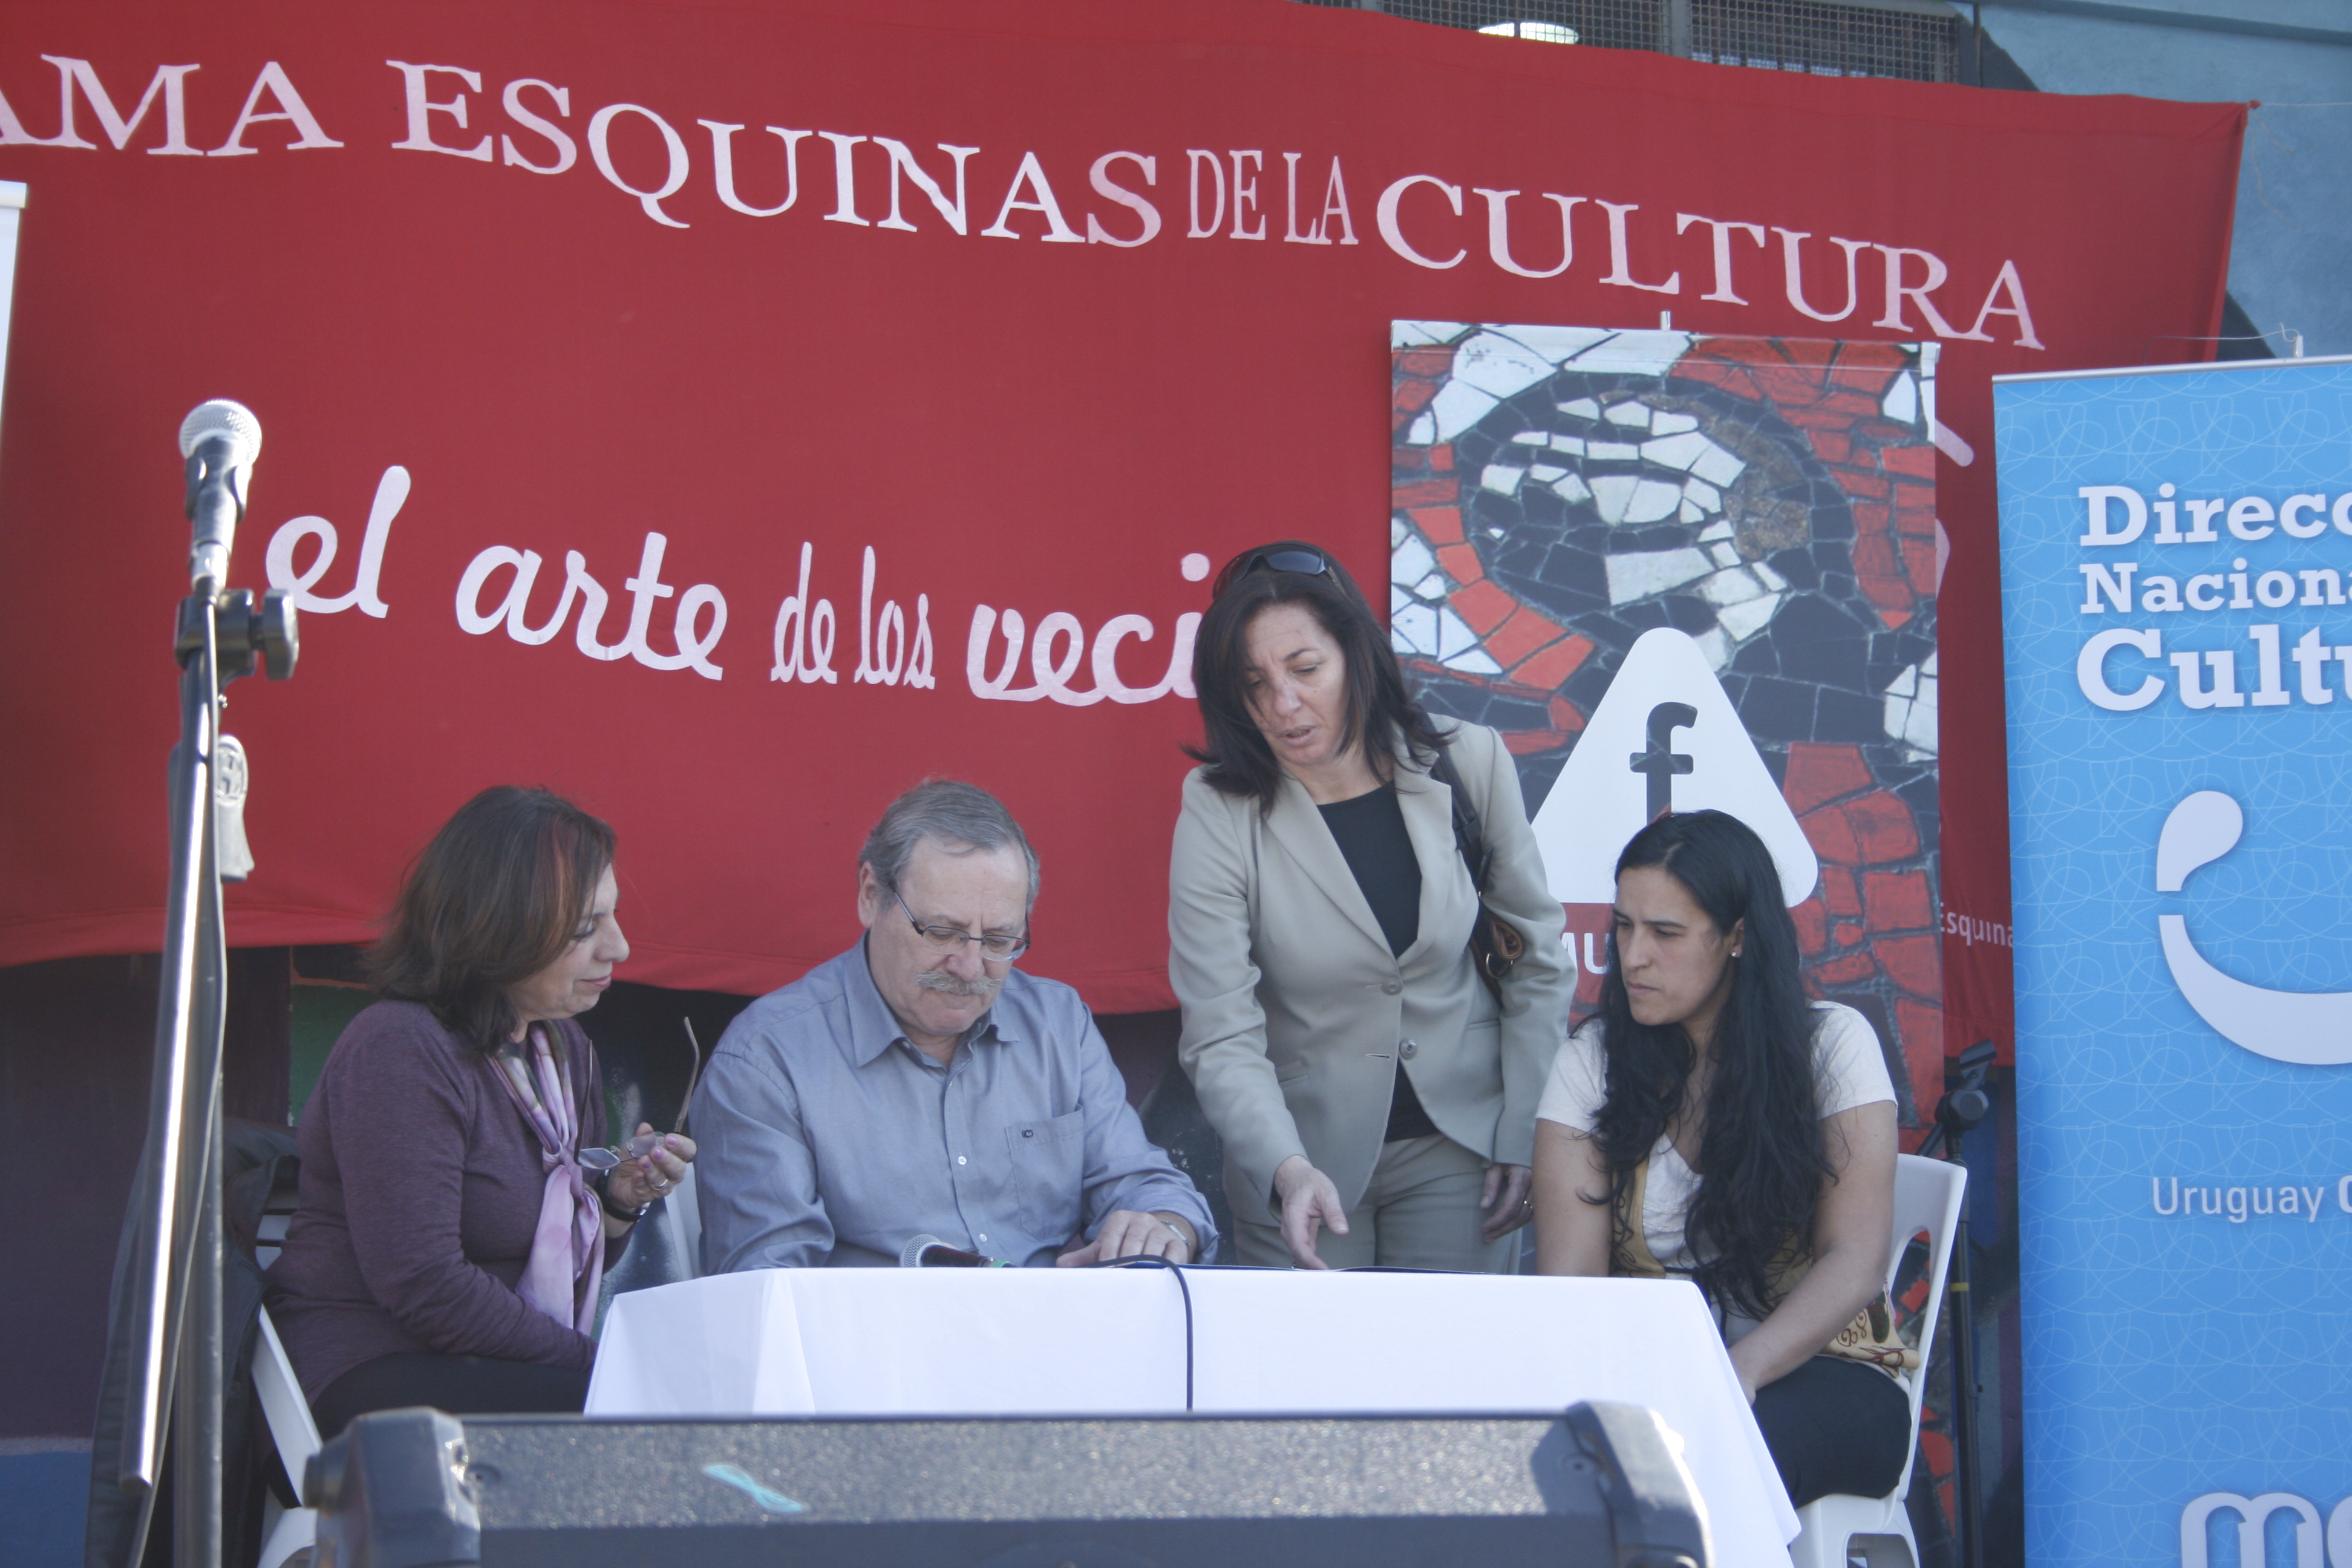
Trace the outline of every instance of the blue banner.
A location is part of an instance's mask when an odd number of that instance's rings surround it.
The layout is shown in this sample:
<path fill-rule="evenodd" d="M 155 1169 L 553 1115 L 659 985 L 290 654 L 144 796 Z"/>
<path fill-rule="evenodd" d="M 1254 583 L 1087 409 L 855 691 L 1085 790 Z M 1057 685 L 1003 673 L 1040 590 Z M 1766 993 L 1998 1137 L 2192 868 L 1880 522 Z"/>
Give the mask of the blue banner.
<path fill-rule="evenodd" d="M 2037 1565 L 2352 1565 L 2352 360 L 2010 378 L 1996 383 L 2012 834 L 2028 1558 Z"/>

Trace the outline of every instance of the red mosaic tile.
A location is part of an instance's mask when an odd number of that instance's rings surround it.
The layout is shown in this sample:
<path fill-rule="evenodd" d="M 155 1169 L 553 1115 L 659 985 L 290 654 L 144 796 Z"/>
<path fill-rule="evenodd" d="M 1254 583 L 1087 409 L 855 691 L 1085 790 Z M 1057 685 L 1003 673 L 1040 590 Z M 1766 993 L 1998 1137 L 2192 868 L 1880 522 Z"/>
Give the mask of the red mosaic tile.
<path fill-rule="evenodd" d="M 1859 417 L 1874 417 L 1881 414 L 1880 400 L 1850 392 L 1836 392 L 1825 398 L 1822 406 Z"/>
<path fill-rule="evenodd" d="M 1833 470 L 1838 481 L 1850 493 L 1880 498 L 1891 498 L 1892 485 L 1882 474 L 1845 466 Z"/>
<path fill-rule="evenodd" d="M 1790 744 L 1783 794 L 1792 810 L 1801 816 L 1831 800 L 1868 788 L 1874 782 L 1857 747 L 1800 742 Z"/>
<path fill-rule="evenodd" d="M 1857 883 L 1852 872 L 1837 867 L 1825 866 L 1821 868 L 1821 894 L 1830 913 L 1843 918 L 1858 917 L 1864 912 L 1864 905 Z"/>
<path fill-rule="evenodd" d="M 1927 929 L 1935 923 L 1927 878 L 1923 871 L 1866 873 L 1864 879 L 1864 903 L 1867 923 L 1874 931 L 1883 932 Z"/>
<path fill-rule="evenodd" d="M 1783 416 L 1792 416 L 1793 406 L 1812 404 L 1822 396 L 1823 375 L 1822 370 L 1789 366 L 1779 368 L 1759 368 L 1751 374 L 1768 397 L 1780 405 Z"/>
<path fill-rule="evenodd" d="M 1503 738 L 1506 747 L 1513 755 L 1536 754 L 1566 743 L 1570 736 L 1556 731 L 1503 731 Z"/>
<path fill-rule="evenodd" d="M 1458 542 L 1465 538 L 1458 506 L 1412 508 L 1406 512 L 1411 521 L 1433 544 L 1442 545 Z"/>
<path fill-rule="evenodd" d="M 1884 465 L 1889 471 L 1932 480 L 1935 477 L 1936 450 L 1930 446 L 1891 446 L 1883 455 Z"/>
<path fill-rule="evenodd" d="M 1754 401 L 1762 401 L 1763 394 L 1746 370 L 1735 365 L 1706 362 L 1695 364 L 1685 360 L 1675 365 L 1676 379 L 1694 380 L 1716 385 L 1734 395 Z"/>
<path fill-rule="evenodd" d="M 1409 415 L 1417 413 L 1432 401 L 1439 387 L 1438 382 L 1418 379 L 1400 379 L 1392 385 L 1392 410 Z"/>
<path fill-rule="evenodd" d="M 1909 810 L 1897 796 L 1880 791 L 1849 803 L 1842 808 L 1852 821 L 1863 852 L 1860 859 L 1865 863 L 1886 863 L 1911 858 L 1921 851 L 1918 837 Z"/>
<path fill-rule="evenodd" d="M 1904 1042 L 1906 1057 L 1916 1050 L 1927 1059 L 1914 1069 L 1914 1083 L 1933 1088 L 1940 1094 L 1941 1065 L 1944 1056 L 1944 1015 L 1940 1006 L 1926 1002 L 1899 997 L 1895 1004 L 1896 1026 Z"/>
<path fill-rule="evenodd" d="M 1858 984 L 1874 977 L 1878 971 L 1867 949 L 1857 949 L 1814 966 L 1809 975 L 1823 987 L 1836 987 Z"/>
<path fill-rule="evenodd" d="M 1856 528 L 1869 534 L 1885 534 L 1888 530 L 1892 515 L 1891 510 L 1886 504 L 1877 501 L 1857 501 L 1851 507 Z"/>
<path fill-rule="evenodd" d="M 1834 464 L 1843 464 L 1853 459 L 1853 442 L 1839 430 L 1822 428 L 1814 430 L 1811 436 L 1811 442 L 1817 454 L 1826 461 Z"/>
<path fill-rule="evenodd" d="M 1453 368 L 1454 355 L 1452 348 L 1423 348 L 1403 351 L 1396 355 L 1395 363 L 1398 374 L 1441 379 L 1450 375 Z"/>
<path fill-rule="evenodd" d="M 1427 464 L 1432 470 L 1442 473 L 1451 473 L 1454 466 L 1454 449 L 1451 444 L 1443 444 L 1428 448 Z"/>
<path fill-rule="evenodd" d="M 1790 361 L 1782 343 L 1777 340 L 1727 336 L 1708 339 L 1707 353 L 1717 358 L 1743 361 L 1758 366 L 1775 367 L 1785 365 Z M 1687 366 L 1685 363 L 1676 367 L 1678 374 Z"/>
<path fill-rule="evenodd" d="M 1898 510 L 1897 531 L 1902 534 L 1915 538 L 1933 539 L 1936 531 L 1937 514 L 1932 505 L 1902 507 Z"/>
<path fill-rule="evenodd" d="M 1448 598 L 1448 605 L 1472 630 L 1484 637 L 1505 620 L 1517 606 L 1516 600 L 1493 584 L 1482 579 L 1457 588 Z M 1448 549 L 1468 549 L 1465 546 Z M 1440 552 L 1442 560 L 1446 552 Z"/>
<path fill-rule="evenodd" d="M 1455 584 L 1465 585 L 1485 581 L 1483 564 L 1474 546 L 1465 542 L 1443 545 L 1436 550 L 1437 560 Z M 1481 632 L 1500 622 L 1503 615 L 1497 614 L 1480 628 Z"/>
<path fill-rule="evenodd" d="M 1459 490 L 1458 481 L 1452 479 L 1430 479 L 1392 486 L 1391 505 L 1407 510 L 1415 507 L 1452 503 L 1457 500 Z"/>
<path fill-rule="evenodd" d="M 1836 344 L 1833 340 L 1811 338 L 1784 338 L 1769 340 L 1787 360 L 1794 363 L 1815 366 L 1828 366 L 1835 356 Z"/>
<path fill-rule="evenodd" d="M 1523 607 L 1486 638 L 1486 652 L 1499 664 L 1509 669 L 1564 635 L 1562 628 L 1535 612 Z"/>
<path fill-rule="evenodd" d="M 1941 973 L 1939 939 L 1933 935 L 1880 937 L 1871 944 L 1880 964 L 1903 990 L 1917 997 L 1935 999 L 1940 995 Z"/>
<path fill-rule="evenodd" d="M 1851 355 L 1843 355 L 1831 372 L 1831 381 L 1833 385 L 1863 394 L 1882 400 L 1886 388 L 1898 372 L 1895 369 L 1865 366 L 1854 363 Z"/>
<path fill-rule="evenodd" d="M 1906 609 L 1883 609 L 1878 612 L 1882 623 L 1890 630 L 1898 629 L 1912 618 L 1912 611 Z"/>
<path fill-rule="evenodd" d="M 1570 700 L 1563 696 L 1554 695 L 1548 703 L 1548 713 L 1555 728 L 1564 733 L 1572 734 L 1580 732 L 1586 721 L 1584 713 Z M 1583 647 L 1575 651 L 1580 661 L 1591 646 L 1580 637 L 1573 637 L 1570 642 L 1584 644 Z"/>
<path fill-rule="evenodd" d="M 1594 645 L 1580 634 L 1551 645 L 1513 669 L 1512 674 L 1516 680 L 1538 689 L 1554 690 L 1568 679 L 1592 652 Z M 1559 723 L 1558 708 L 1561 699 L 1555 702 L 1554 721 Z M 1580 717 L 1577 727 L 1580 730 L 1583 720 Z"/>
<path fill-rule="evenodd" d="M 1861 943 L 1865 934 L 1864 927 L 1859 922 L 1841 922 L 1834 929 L 1834 940 L 1840 948 L 1853 947 Z"/>
<path fill-rule="evenodd" d="M 1809 899 L 1790 910 L 1799 937 L 1801 952 L 1810 957 L 1817 955 L 1826 951 L 1828 942 L 1826 916 L 1818 899 Z"/>
<path fill-rule="evenodd" d="M 1906 539 L 1903 542 L 1902 552 L 1912 588 L 1922 596 L 1933 596 L 1938 590 L 1937 552 L 1933 540 Z"/>
<path fill-rule="evenodd" d="M 1880 529 L 1859 533 L 1853 547 L 1852 558 L 1857 576 L 1866 583 L 1875 580 L 1899 583 L 1903 567 L 1895 544 Z M 1905 592 L 1896 602 L 1907 602 L 1908 595 Z"/>
<path fill-rule="evenodd" d="M 1853 825 L 1841 807 L 1828 806 L 1801 816 L 1800 824 L 1818 858 L 1824 862 L 1856 864 L 1864 860 L 1859 838 Z"/>
<path fill-rule="evenodd" d="M 1892 370 L 1903 368 L 1907 362 L 1905 352 L 1899 345 L 1867 342 L 1849 342 L 1844 343 L 1839 355 L 1839 362 L 1842 366 L 1882 366 Z"/>

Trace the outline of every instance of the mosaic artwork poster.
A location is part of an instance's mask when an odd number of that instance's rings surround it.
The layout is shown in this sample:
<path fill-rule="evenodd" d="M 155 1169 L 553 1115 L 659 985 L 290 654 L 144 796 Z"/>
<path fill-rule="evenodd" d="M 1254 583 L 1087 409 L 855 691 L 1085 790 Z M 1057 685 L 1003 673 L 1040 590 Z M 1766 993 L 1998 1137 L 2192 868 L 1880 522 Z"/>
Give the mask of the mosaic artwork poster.
<path fill-rule="evenodd" d="M 1608 871 L 1625 839 L 1663 805 L 1733 809 L 1768 839 L 1791 897 L 1811 990 L 1860 1009 L 1880 1033 L 1908 1129 L 1943 1089 L 1937 858 L 1936 595 L 1943 548 L 1934 508 L 1934 346 L 1705 336 L 1673 331 L 1404 321 L 1392 323 L 1391 639 L 1431 710 L 1494 726 L 1507 737 L 1583 971 L 1579 1008 L 1594 1005 L 1606 952 Z"/>
<path fill-rule="evenodd" d="M 1896 1090 L 1906 1149 L 1916 1148 L 1945 1083 L 1939 924 L 1936 596 L 1947 545 L 1935 510 L 1935 346 L 1709 336 L 1669 331 L 1398 321 L 1391 325 L 1391 637 L 1430 710 L 1494 726 L 1508 744 L 1580 968 L 1579 1016 L 1597 1005 L 1617 851 L 1658 810 L 1718 807 L 1748 821 L 1773 851 L 1795 919 L 1810 991 L 1857 1008 L 1876 1028 Z M 1951 1451 L 1939 1369 L 1923 1424 L 1917 1507 L 1950 1506 Z M 1927 1286 L 1906 1267 L 1903 1308 L 1922 1305 Z"/>

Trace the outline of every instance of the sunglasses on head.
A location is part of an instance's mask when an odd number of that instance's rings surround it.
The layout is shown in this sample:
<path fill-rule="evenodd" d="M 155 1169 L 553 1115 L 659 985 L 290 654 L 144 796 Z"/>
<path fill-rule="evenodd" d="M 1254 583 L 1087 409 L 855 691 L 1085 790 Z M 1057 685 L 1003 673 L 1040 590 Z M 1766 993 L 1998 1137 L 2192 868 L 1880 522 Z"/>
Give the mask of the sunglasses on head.
<path fill-rule="evenodd" d="M 1330 562 L 1318 552 L 1303 549 L 1278 549 L 1246 552 L 1228 563 L 1219 574 L 1213 585 L 1212 598 L 1221 597 L 1236 581 L 1260 571 L 1277 571 L 1307 575 L 1329 574 L 1332 570 Z"/>

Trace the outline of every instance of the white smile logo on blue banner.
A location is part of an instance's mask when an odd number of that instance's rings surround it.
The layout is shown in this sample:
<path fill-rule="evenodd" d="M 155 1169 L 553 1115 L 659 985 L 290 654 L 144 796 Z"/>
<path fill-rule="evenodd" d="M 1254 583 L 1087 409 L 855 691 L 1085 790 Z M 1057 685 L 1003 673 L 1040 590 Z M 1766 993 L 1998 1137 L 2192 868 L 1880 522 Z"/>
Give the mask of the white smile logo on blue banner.
<path fill-rule="evenodd" d="M 2308 1065 L 2352 1064 L 2352 993 L 2302 993 L 2264 988 L 2232 978 L 2211 964 L 2195 949 L 2181 914 L 2165 913 L 2158 919 L 2166 961 L 2177 987 L 2202 1020 L 2232 1043 L 2270 1059 Z M 2243 836 L 2244 817 L 2238 802 L 2224 793 L 2209 790 L 2190 794 L 2173 807 L 2160 834 L 2158 856 L 2157 891 L 2179 894 L 2190 874 L 2228 854 Z"/>

